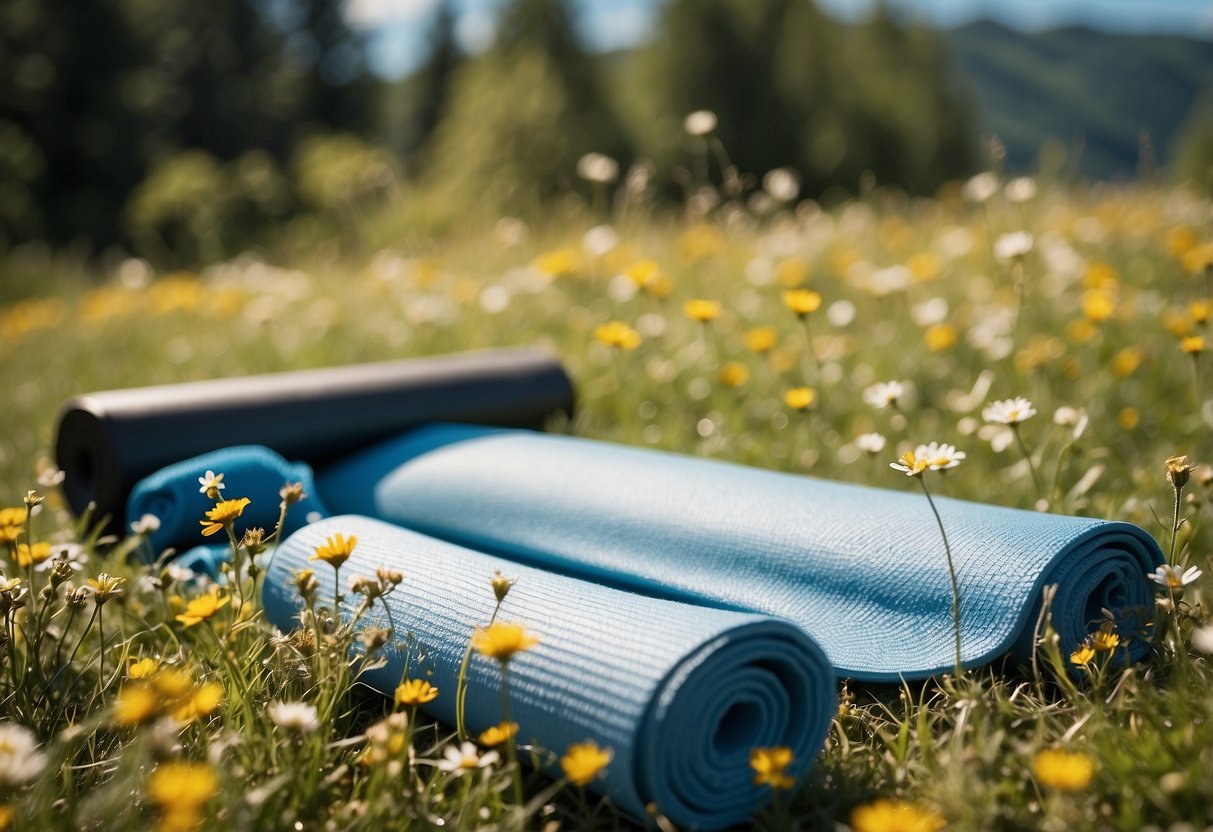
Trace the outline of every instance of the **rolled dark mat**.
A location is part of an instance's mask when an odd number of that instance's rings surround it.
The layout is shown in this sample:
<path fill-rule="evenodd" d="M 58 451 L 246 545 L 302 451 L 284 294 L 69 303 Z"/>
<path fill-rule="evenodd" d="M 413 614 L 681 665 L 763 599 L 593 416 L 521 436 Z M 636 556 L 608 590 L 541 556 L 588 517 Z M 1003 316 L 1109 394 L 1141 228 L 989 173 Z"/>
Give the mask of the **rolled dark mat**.
<path fill-rule="evenodd" d="M 320 462 L 421 423 L 437 420 L 539 429 L 554 412 L 572 413 L 574 398 L 569 378 L 557 358 L 535 349 L 507 349 L 407 360 L 91 393 L 70 399 L 62 406 L 56 441 L 57 464 L 66 474 L 63 487 L 68 503 L 78 515 L 93 501 L 98 516 L 110 515 L 115 526 L 124 517 L 127 494 L 137 481 L 162 467 L 196 455 L 234 445 L 262 444 L 292 460 Z"/>
<path fill-rule="evenodd" d="M 922 494 L 851 485 L 571 437 L 456 425 L 422 427 L 317 472 L 317 487 L 332 512 L 356 510 L 438 537 L 539 567 L 605 582 L 631 591 L 777 616 L 797 624 L 821 646 L 841 675 L 875 681 L 921 678 L 953 668 L 955 657 L 949 572 L 938 528 Z M 1156 542 L 1142 528 L 1126 523 L 1037 513 L 953 499 L 936 500 L 951 543 L 960 587 L 963 662 L 983 665 L 1009 652 L 1028 657 L 1045 585 L 1058 586 L 1052 605 L 1053 622 L 1067 651 L 1075 648 L 1110 609 L 1118 618 L 1126 658 L 1140 658 L 1149 647 L 1139 630 L 1154 612 L 1154 586 L 1147 577 L 1164 558 Z"/>
<path fill-rule="evenodd" d="M 836 677 L 820 648 L 793 624 L 772 617 L 671 602 L 527 567 L 365 517 L 339 516 L 312 523 L 286 539 L 273 557 L 265 577 L 263 600 L 267 620 L 284 630 L 292 628 L 301 603 L 292 575 L 310 567 L 319 581 L 318 599 L 332 598 L 335 576 L 328 564 L 308 559 L 328 537 L 339 534 L 358 538 L 352 556 L 339 570 L 344 589 L 355 575 L 374 579 L 378 565 L 401 571 L 405 581 L 387 597 L 391 620 L 377 601 L 366 623 L 396 627 L 397 643 L 409 635 L 409 673 L 438 687 L 439 694 L 424 709 L 447 725 L 455 723 L 455 690 L 460 664 L 474 627 L 488 623 L 496 600 L 489 582 L 496 569 L 517 580 L 502 603 L 498 621 L 520 623 L 540 641 L 509 661 L 510 718 L 519 724 L 519 740 L 562 755 L 569 745 L 591 740 L 613 753 L 604 777 L 589 787 L 611 796 L 618 808 L 642 820 L 649 802 L 678 826 L 716 830 L 745 821 L 773 796 L 770 786 L 754 784 L 748 756 L 755 747 L 789 746 L 795 758 L 787 773 L 798 778 L 814 763 L 836 710 Z M 500 670 L 495 661 L 476 655 L 469 666 L 466 711 L 468 728 L 477 734 L 502 720 Z M 386 664 L 363 675 L 363 680 L 390 694 L 400 682 L 408 657 L 398 645 L 387 647 Z M 342 602 L 347 617 L 360 596 Z"/>

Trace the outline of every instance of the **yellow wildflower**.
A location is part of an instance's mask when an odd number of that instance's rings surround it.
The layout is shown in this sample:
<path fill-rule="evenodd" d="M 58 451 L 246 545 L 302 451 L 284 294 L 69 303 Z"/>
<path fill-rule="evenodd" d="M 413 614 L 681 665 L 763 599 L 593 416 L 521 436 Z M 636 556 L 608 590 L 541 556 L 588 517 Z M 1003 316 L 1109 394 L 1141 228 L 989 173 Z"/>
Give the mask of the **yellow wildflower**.
<path fill-rule="evenodd" d="M 724 243 L 724 237 L 721 231 L 714 226 L 701 223 L 687 228 L 680 236 L 678 242 L 679 253 L 682 259 L 687 262 L 693 262 L 707 258 L 717 253 L 722 247 Z"/>
<path fill-rule="evenodd" d="M 1085 317 L 1075 319 L 1066 324 L 1065 333 L 1070 339 L 1076 343 L 1086 343 L 1092 340 L 1098 333 L 1098 329 L 1092 321 Z"/>
<path fill-rule="evenodd" d="M 413 706 L 427 703 L 435 699 L 439 693 L 439 689 L 427 681 L 419 679 L 408 679 L 396 688 L 394 697 L 397 705 Z"/>
<path fill-rule="evenodd" d="M 1087 643 L 1083 643 L 1070 655 L 1070 662 L 1080 666 L 1089 664 L 1094 658 L 1097 652 Z"/>
<path fill-rule="evenodd" d="M 126 578 L 113 576 L 103 572 L 96 579 L 90 578 L 86 581 L 93 590 L 95 603 L 102 604 L 122 592 L 122 584 L 126 583 Z"/>
<path fill-rule="evenodd" d="M 745 342 L 747 349 L 759 354 L 767 352 L 774 348 L 777 342 L 777 332 L 773 327 L 767 326 L 751 328 L 745 334 Z"/>
<path fill-rule="evenodd" d="M 737 388 L 742 386 L 748 381 L 750 373 L 748 368 L 744 364 L 734 361 L 730 361 L 723 365 L 719 372 L 719 378 L 724 385 L 730 388 Z"/>
<path fill-rule="evenodd" d="M 1136 408 L 1130 407 L 1125 407 L 1119 411 L 1117 416 L 1118 424 L 1125 430 L 1132 430 L 1138 426 L 1140 422 L 1140 415 Z"/>
<path fill-rule="evenodd" d="M 581 263 L 581 257 L 578 251 L 571 248 L 564 248 L 540 254 L 534 262 L 535 270 L 554 278 L 570 276 L 579 270 Z"/>
<path fill-rule="evenodd" d="M 160 666 L 160 662 L 154 658 L 149 657 L 134 661 L 128 666 L 127 677 L 132 680 L 145 679 L 150 677 L 156 673 Z"/>
<path fill-rule="evenodd" d="M 240 498 L 220 501 L 211 509 L 206 512 L 206 520 L 199 521 L 203 528 L 201 533 L 205 536 L 210 536 L 232 525 L 236 519 L 240 517 L 244 510 L 252 501 L 248 498 Z"/>
<path fill-rule="evenodd" d="M 794 760 L 794 754 L 791 748 L 786 746 L 777 747 L 761 747 L 753 749 L 750 754 L 749 763 L 755 774 L 753 780 L 754 785 L 767 785 L 776 790 L 793 788 L 796 780 L 785 772 Z"/>
<path fill-rule="evenodd" d="M 1142 353 L 1138 348 L 1129 346 L 1119 350 L 1113 358 L 1112 367 L 1114 374 L 1122 378 L 1130 376 L 1138 369 L 1142 361 Z"/>
<path fill-rule="evenodd" d="M 622 273 L 639 287 L 643 287 L 660 276 L 661 272 L 659 265 L 653 260 L 641 260 L 630 265 L 624 269 Z"/>
<path fill-rule="evenodd" d="M 184 612 L 176 616 L 176 620 L 188 627 L 210 619 L 223 607 L 231 601 L 230 596 L 222 594 L 217 586 L 212 586 L 209 592 L 189 600 Z"/>
<path fill-rule="evenodd" d="M 0 804 L 0 832 L 9 829 L 11 826 L 15 811 L 11 804 Z"/>
<path fill-rule="evenodd" d="M 1196 335 L 1192 336 L 1187 336 L 1181 339 L 1181 347 L 1184 352 L 1193 355 L 1198 355 L 1206 350 L 1206 341 L 1204 335 Z"/>
<path fill-rule="evenodd" d="M 338 570 L 352 554 L 357 543 L 357 537 L 352 535 L 347 538 L 339 533 L 331 537 L 327 537 L 324 545 L 319 546 L 308 560 L 323 560 L 331 565 Z"/>
<path fill-rule="evenodd" d="M 1098 652 L 1109 652 L 1115 649 L 1120 643 L 1119 637 L 1116 633 L 1114 627 L 1110 622 L 1105 622 L 1091 637 L 1091 646 Z"/>
<path fill-rule="evenodd" d="M 817 397 L 816 389 L 806 386 L 802 386 L 790 389 L 784 394 L 784 402 L 789 408 L 800 411 L 808 410 L 815 402 Z"/>
<path fill-rule="evenodd" d="M 561 767 L 569 781 L 578 786 L 584 786 L 593 780 L 609 763 L 611 759 L 611 749 L 600 749 L 594 741 L 570 745 L 560 762 Z"/>
<path fill-rule="evenodd" d="M 904 801 L 881 798 L 872 803 L 858 807 L 851 814 L 851 826 L 854 832 L 937 832 L 945 827 L 946 821 L 934 812 Z"/>
<path fill-rule="evenodd" d="M 15 507 L 6 507 L 0 508 L 0 526 L 21 526 L 25 523 L 27 510 L 24 506 L 19 506 Z"/>
<path fill-rule="evenodd" d="M 174 718 L 178 723 L 187 724 L 198 718 L 209 714 L 217 708 L 223 701 L 223 686 L 216 682 L 209 682 L 202 685 L 192 691 L 189 695 L 173 705 L 171 712 Z"/>
<path fill-rule="evenodd" d="M 782 296 L 785 306 L 797 315 L 802 318 L 820 308 L 823 299 L 820 293 L 806 289 L 796 289 L 783 292 Z"/>
<path fill-rule="evenodd" d="M 934 352 L 945 351 L 955 345 L 958 335 L 956 328 L 950 324 L 940 323 L 931 326 L 924 332 L 924 338 L 929 349 Z"/>
<path fill-rule="evenodd" d="M 1110 318 L 1115 310 L 1115 301 L 1109 292 L 1103 289 L 1090 289 L 1083 293 L 1081 302 L 1083 314 L 1090 320 L 1097 323 L 1105 321 Z"/>
<path fill-rule="evenodd" d="M 721 304 L 717 301 L 701 299 L 693 299 L 686 302 L 684 309 L 686 315 L 693 320 L 702 323 L 708 323 L 718 317 L 721 311 Z"/>
<path fill-rule="evenodd" d="M 519 730 L 519 725 L 515 722 L 502 722 L 487 729 L 479 735 L 478 739 L 481 745 L 490 747 L 499 745 L 516 736 Z"/>
<path fill-rule="evenodd" d="M 1182 258 L 1184 266 L 1190 274 L 1200 274 L 1213 265 L 1213 242 L 1209 242 L 1191 248 L 1185 252 Z"/>
<path fill-rule="evenodd" d="M 193 687 L 192 677 L 187 673 L 181 670 L 173 668 L 167 668 L 152 678 L 153 687 L 165 701 L 176 701 L 186 696 Z"/>
<path fill-rule="evenodd" d="M 1168 252 L 1172 257 L 1181 258 L 1196 245 L 1196 238 L 1192 228 L 1185 226 L 1177 226 L 1169 230 L 1166 240 L 1166 245 Z"/>
<path fill-rule="evenodd" d="M 1047 749 L 1037 753 L 1033 760 L 1033 770 L 1037 779 L 1042 785 L 1059 790 L 1074 791 L 1087 788 L 1091 781 L 1094 769 L 1094 761 L 1085 754 L 1068 752 L 1060 749 Z"/>
<path fill-rule="evenodd" d="M 610 321 L 595 328 L 593 337 L 601 343 L 609 347 L 615 347 L 625 350 L 635 350 L 642 342 L 642 338 L 637 331 L 622 321 Z"/>
<path fill-rule="evenodd" d="M 928 252 L 920 252 L 910 257 L 906 262 L 906 266 L 917 282 L 924 282 L 932 280 L 939 275 L 940 263 L 938 255 Z"/>
<path fill-rule="evenodd" d="M 148 723 L 159 713 L 160 699 L 152 688 L 142 683 L 121 686 L 114 705 L 114 721 L 121 726 L 134 726 Z"/>
<path fill-rule="evenodd" d="M 1102 261 L 1092 261 L 1087 267 L 1083 280 L 1084 288 L 1092 290 L 1112 290 L 1119 284 L 1119 276 L 1115 269 L 1107 263 Z"/>
<path fill-rule="evenodd" d="M 188 762 L 167 762 L 160 765 L 150 776 L 147 783 L 147 794 L 164 812 L 197 812 L 218 790 L 218 781 L 213 771 L 208 765 Z"/>
<path fill-rule="evenodd" d="M 19 543 L 16 549 L 16 559 L 17 565 L 23 568 L 28 568 L 33 565 L 47 560 L 51 554 L 51 549 L 49 543 L 42 541 L 33 544 Z"/>
<path fill-rule="evenodd" d="M 529 649 L 540 643 L 538 637 L 526 631 L 522 624 L 497 621 L 486 627 L 477 627 L 471 638 L 471 646 L 478 652 L 487 657 L 497 659 L 504 664 L 515 654 Z"/>

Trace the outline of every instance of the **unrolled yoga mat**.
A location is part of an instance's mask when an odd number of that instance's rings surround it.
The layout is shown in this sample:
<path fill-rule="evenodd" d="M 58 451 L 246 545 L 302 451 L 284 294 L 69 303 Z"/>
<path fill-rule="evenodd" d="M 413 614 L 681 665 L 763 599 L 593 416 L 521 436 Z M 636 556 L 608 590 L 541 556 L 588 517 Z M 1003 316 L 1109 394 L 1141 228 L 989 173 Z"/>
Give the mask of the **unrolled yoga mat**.
<path fill-rule="evenodd" d="M 456 677 L 473 626 L 489 622 L 495 600 L 489 581 L 495 569 L 518 579 L 502 605 L 499 620 L 519 622 L 541 639 L 537 647 L 512 658 L 509 671 L 510 716 L 520 725 L 520 738 L 561 755 L 568 745 L 591 739 L 614 753 L 605 778 L 593 784 L 625 811 L 641 819 L 651 801 L 677 825 L 714 830 L 745 821 L 771 796 L 769 788 L 754 786 L 747 758 L 753 747 L 787 745 L 795 752 L 794 775 L 801 775 L 815 759 L 836 708 L 834 672 L 818 647 L 794 625 L 770 617 L 671 602 L 530 568 L 368 518 L 342 515 L 311 524 L 285 540 L 268 567 L 262 598 L 268 620 L 284 630 L 291 628 L 301 603 L 291 578 L 298 569 L 313 568 L 321 583 L 318 598 L 332 597 L 334 572 L 327 564 L 308 560 L 329 535 L 356 535 L 356 550 L 340 571 L 343 585 L 354 574 L 372 577 L 380 564 L 402 571 L 406 579 L 389 597 L 398 638 L 412 632 L 416 640 L 408 671 L 437 685 L 440 694 L 425 710 L 441 721 L 454 725 Z M 477 655 L 470 665 L 466 715 L 470 729 L 478 732 L 502 720 L 498 663 Z M 363 678 L 390 693 L 401 680 L 406 655 L 393 648 L 387 664 Z M 369 622 L 385 627 L 390 622 L 378 603 Z M 344 603 L 346 616 L 358 598 Z"/>
<path fill-rule="evenodd" d="M 907 480 L 905 492 L 856 486 L 576 438 L 441 424 L 422 428 L 342 461 L 317 476 L 320 492 L 334 512 L 358 510 L 429 534 L 540 567 L 605 581 L 634 591 L 782 617 L 802 627 L 821 646 L 841 675 L 876 681 L 924 677 L 953 668 L 955 659 L 950 582 L 939 531 L 924 497 Z M 1164 559 L 1154 539 L 1133 524 L 1043 514 L 949 499 L 936 499 L 954 554 L 962 598 L 962 656 L 966 665 L 980 665 L 1011 651 L 1027 657 L 1044 585 L 1058 585 L 1051 613 L 1065 649 L 1072 649 L 1093 629 L 1104 607 L 1139 622 L 1153 609 L 1153 589 L 1145 575 Z M 1127 648 L 1137 658 L 1148 648 L 1136 639 Z"/>
<path fill-rule="evenodd" d="M 558 359 L 535 349 L 509 349 L 285 373 L 92 393 L 70 399 L 61 409 L 56 442 L 57 464 L 66 474 L 62 489 L 72 509 L 79 515 L 93 501 L 97 516 L 111 515 L 116 526 L 124 515 L 126 496 L 137 480 L 173 462 L 232 445 L 263 444 L 293 460 L 316 461 L 331 458 L 421 423 L 438 420 L 541 429 L 546 418 L 559 411 L 572 414 L 572 386 Z"/>
<path fill-rule="evenodd" d="M 286 516 L 284 533 L 288 534 L 303 525 L 308 518 L 329 514 L 317 496 L 311 467 L 304 463 L 292 463 L 264 446 L 238 446 L 200 455 L 168 466 L 140 480 L 133 489 L 127 501 L 127 528 L 149 514 L 157 518 L 160 525 L 148 535 L 149 546 L 144 551 L 156 556 L 169 546 L 184 550 L 206 542 L 229 546 L 226 534 L 204 538 L 201 521 L 216 501 L 205 494 L 199 479 L 209 472 L 223 475 L 220 498 L 226 500 L 249 498 L 250 502 L 234 525 L 234 532 L 238 540 L 246 528 L 260 527 L 268 534 L 275 530 L 281 511 L 281 490 L 287 483 L 300 483 L 304 498 L 291 507 Z"/>

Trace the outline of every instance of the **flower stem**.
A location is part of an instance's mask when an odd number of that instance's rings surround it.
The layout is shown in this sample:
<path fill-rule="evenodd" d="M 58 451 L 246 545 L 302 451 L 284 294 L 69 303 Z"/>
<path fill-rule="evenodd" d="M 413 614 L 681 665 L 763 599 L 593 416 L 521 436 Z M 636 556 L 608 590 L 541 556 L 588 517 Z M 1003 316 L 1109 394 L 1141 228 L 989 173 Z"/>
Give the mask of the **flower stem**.
<path fill-rule="evenodd" d="M 522 807 L 524 800 L 521 778 L 521 772 L 518 760 L 515 738 L 512 734 L 507 738 L 506 745 L 507 758 L 512 768 L 513 791 L 516 806 Z M 501 665 L 502 681 L 501 690 L 502 720 L 503 724 L 509 725 L 511 721 L 509 704 L 508 677 L 508 661 L 503 661 Z"/>
<path fill-rule="evenodd" d="M 1039 474 L 1032 459 L 1032 457 L 1023 440 L 1017 423 L 1012 426 L 1012 432 L 1021 451 L 1027 463 L 1037 492 L 1038 498 L 1047 499 Z"/>
<path fill-rule="evenodd" d="M 956 572 L 948 538 L 940 515 L 925 482 L 921 475 L 918 479 L 934 515 L 944 543 L 952 593 L 952 610 L 956 651 L 955 664 L 955 674 L 959 677 L 963 672 L 961 648 L 961 639 L 960 618 L 961 600 Z"/>
<path fill-rule="evenodd" d="M 1174 487 L 1174 496 L 1172 534 L 1168 563 L 1175 564 L 1175 552 L 1178 534 L 1181 524 L 1180 518 L 1182 487 Z"/>

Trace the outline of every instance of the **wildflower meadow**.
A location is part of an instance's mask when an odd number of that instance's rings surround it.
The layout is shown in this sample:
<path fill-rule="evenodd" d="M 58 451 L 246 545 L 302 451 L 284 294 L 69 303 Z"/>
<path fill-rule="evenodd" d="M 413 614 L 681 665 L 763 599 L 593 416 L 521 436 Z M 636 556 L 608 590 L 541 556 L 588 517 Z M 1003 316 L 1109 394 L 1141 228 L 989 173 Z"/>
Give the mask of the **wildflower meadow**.
<path fill-rule="evenodd" d="M 578 388 L 577 413 L 549 430 L 921 494 L 923 526 L 939 533 L 939 558 L 952 565 L 947 526 L 933 510 L 940 496 L 1046 512 L 1131 521 L 1154 535 L 1168 561 L 1151 574 L 1157 607 L 1142 631 L 1124 632 L 1100 609 L 1091 609 L 1087 642 L 1064 652 L 1044 615 L 1031 661 L 965 668 L 959 658 L 965 599 L 951 573 L 958 667 L 924 682 L 880 685 L 841 681 L 840 704 L 819 757 L 797 778 L 788 748 L 754 747 L 748 773 L 771 797 L 752 817 L 755 828 L 878 832 L 1013 829 L 1193 830 L 1213 827 L 1213 626 L 1207 609 L 1213 469 L 1210 317 L 1213 313 L 1213 204 L 1187 189 L 1153 183 L 1088 186 L 985 172 L 920 199 L 874 186 L 837 203 L 797 202 L 785 170 L 749 183 L 695 183 L 676 210 L 660 209 L 606 176 L 593 203 L 572 199 L 542 221 L 490 216 L 436 234 L 400 231 L 407 206 L 375 196 L 342 229 L 183 272 L 160 272 L 140 258 L 91 263 L 29 245 L 4 259 L 5 285 L 35 288 L 0 305 L 0 558 L 0 829 L 559 829 L 674 828 L 656 805 L 644 819 L 626 815 L 592 789 L 617 752 L 593 743 L 537 749 L 509 718 L 481 734 L 426 718 L 419 706 L 449 696 L 461 714 L 470 690 L 406 676 L 389 698 L 359 681 L 408 621 L 372 627 L 370 612 L 415 591 L 408 575 L 388 568 L 350 583 L 341 568 L 359 544 L 355 535 L 330 536 L 292 587 L 303 609 L 294 631 L 275 630 L 260 607 L 260 584 L 280 542 L 275 528 L 245 528 L 242 482 L 225 471 L 207 471 L 198 486 L 215 504 L 198 522 L 198 542 L 228 542 L 235 565 L 217 580 L 194 574 L 148 546 L 154 515 L 114 536 L 98 517 L 69 514 L 50 452 L 58 405 L 79 392 L 515 345 L 539 345 L 561 358 Z M 511 658 L 542 643 L 545 633 L 496 614 L 520 587 L 508 573 L 482 576 L 492 618 L 466 621 L 464 665 L 488 663 L 507 685 Z M 330 578 L 358 612 L 342 619 L 316 577 Z M 279 496 L 279 526 L 303 495 L 288 486 Z M 1145 649 L 1141 662 L 1119 660 L 1129 639 Z M 603 162 L 590 159 L 581 175 L 593 180 Z"/>

